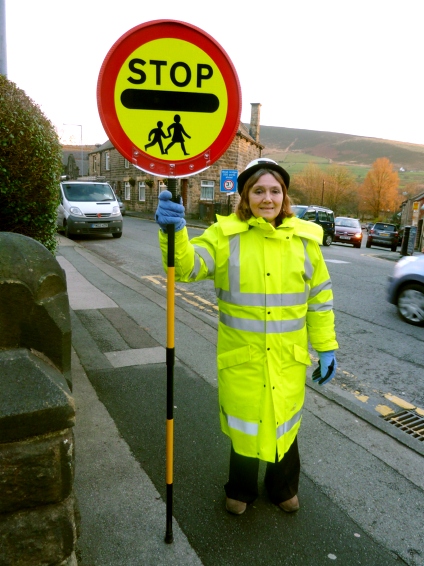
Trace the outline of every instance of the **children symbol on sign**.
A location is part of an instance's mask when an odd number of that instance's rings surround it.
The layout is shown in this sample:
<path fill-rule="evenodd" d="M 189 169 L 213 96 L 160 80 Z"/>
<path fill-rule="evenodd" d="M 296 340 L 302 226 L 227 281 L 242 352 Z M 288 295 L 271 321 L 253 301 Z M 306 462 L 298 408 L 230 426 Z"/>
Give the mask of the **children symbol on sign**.
<path fill-rule="evenodd" d="M 169 149 L 176 143 L 180 143 L 183 151 L 184 155 L 190 155 L 186 152 L 183 135 L 190 139 L 192 139 L 190 135 L 186 133 L 181 123 L 180 124 L 181 118 L 178 114 L 174 116 L 174 123 L 167 128 L 168 134 L 167 138 L 171 136 L 171 131 L 173 129 L 172 140 L 165 149 L 165 154 L 167 154 Z"/>
<path fill-rule="evenodd" d="M 163 148 L 162 138 L 168 138 L 171 136 L 165 134 L 162 129 L 163 123 L 162 121 L 157 121 L 157 128 L 153 128 L 149 134 L 149 143 L 145 145 L 145 150 L 148 148 L 158 144 L 162 155 L 166 153 Z M 150 143 L 150 141 L 153 135 L 153 139 Z"/>

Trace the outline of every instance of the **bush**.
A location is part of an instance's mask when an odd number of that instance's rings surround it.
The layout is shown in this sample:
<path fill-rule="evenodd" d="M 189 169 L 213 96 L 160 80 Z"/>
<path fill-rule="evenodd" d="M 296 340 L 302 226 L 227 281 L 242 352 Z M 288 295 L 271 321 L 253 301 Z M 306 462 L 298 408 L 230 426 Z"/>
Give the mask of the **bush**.
<path fill-rule="evenodd" d="M 59 196 L 58 185 L 62 168 L 62 149 L 57 135 L 52 124 L 44 115 L 39 108 L 25 93 L 4 76 L 0 74 L 0 230 L 19 233 L 37 240 L 54 254 L 56 247 L 56 212 Z"/>

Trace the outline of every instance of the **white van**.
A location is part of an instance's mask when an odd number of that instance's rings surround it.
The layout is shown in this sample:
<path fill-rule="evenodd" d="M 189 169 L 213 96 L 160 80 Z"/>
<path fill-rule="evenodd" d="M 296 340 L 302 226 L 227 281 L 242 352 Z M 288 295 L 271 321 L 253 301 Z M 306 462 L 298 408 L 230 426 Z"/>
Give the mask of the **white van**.
<path fill-rule="evenodd" d="M 120 238 L 122 234 L 123 220 L 115 193 L 108 183 L 83 181 L 61 181 L 60 186 L 60 203 L 57 210 L 57 225 L 59 230 L 64 230 L 66 237 L 88 234 L 111 234 L 115 238 Z"/>

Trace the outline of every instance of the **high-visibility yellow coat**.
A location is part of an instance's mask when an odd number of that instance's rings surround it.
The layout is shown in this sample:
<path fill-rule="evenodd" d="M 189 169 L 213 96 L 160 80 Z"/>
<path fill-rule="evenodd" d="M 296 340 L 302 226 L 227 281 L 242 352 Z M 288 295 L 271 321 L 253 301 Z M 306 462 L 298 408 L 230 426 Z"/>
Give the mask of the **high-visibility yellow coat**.
<path fill-rule="evenodd" d="M 175 277 L 177 281 L 189 282 L 210 279 L 214 280 L 219 310 L 217 357 L 219 403 L 221 428 L 230 438 L 237 453 L 271 462 L 282 458 L 296 437 L 300 425 L 305 392 L 306 369 L 311 362 L 308 350 L 308 340 L 316 351 L 326 351 L 338 348 L 334 328 L 333 297 L 330 277 L 319 246 L 323 237 L 321 226 L 294 217 L 285 219 L 277 229 L 262 218 L 251 217 L 248 221 L 241 221 L 233 214 L 227 217 L 221 217 L 200 236 L 189 241 L 186 228 L 175 233 Z M 165 270 L 166 270 L 167 235 L 159 232 Z"/>

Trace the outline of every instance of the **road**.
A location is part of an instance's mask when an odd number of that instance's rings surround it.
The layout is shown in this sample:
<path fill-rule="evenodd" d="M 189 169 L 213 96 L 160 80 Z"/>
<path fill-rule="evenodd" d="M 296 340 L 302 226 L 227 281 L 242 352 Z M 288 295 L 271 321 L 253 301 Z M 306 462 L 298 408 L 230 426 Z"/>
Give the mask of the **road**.
<path fill-rule="evenodd" d="M 424 329 L 408 325 L 399 318 L 395 307 L 386 301 L 386 290 L 387 278 L 392 272 L 395 261 L 400 255 L 384 248 L 358 249 L 342 244 L 334 244 L 329 247 L 321 247 L 333 283 L 337 338 L 340 346 L 337 356 L 339 366 L 337 374 L 330 387 L 379 417 L 391 411 L 398 412 L 403 405 L 407 408 L 424 408 Z M 124 231 L 122 239 L 114 240 L 107 236 L 92 238 L 88 237 L 77 242 L 111 263 L 141 278 L 156 290 L 160 288 L 165 292 L 166 281 L 162 266 L 158 242 L 157 225 L 152 221 L 126 216 L 124 220 Z M 217 314 L 215 295 L 212 281 L 189 284 L 177 284 L 176 301 L 184 307 L 216 318 Z M 201 229 L 189 228 L 190 238 L 201 233 Z"/>
<path fill-rule="evenodd" d="M 219 431 L 215 350 L 217 322 L 213 291 L 208 281 L 197 285 L 179 285 L 175 311 L 176 351 L 174 412 L 175 422 L 175 468 L 174 519 L 204 566 L 251 564 L 316 566 L 334 561 L 347 565 L 386 566 L 405 563 L 411 566 L 424 566 L 422 443 L 412 438 L 413 447 L 386 429 L 397 429 L 376 416 L 368 419 L 350 408 L 352 398 L 360 407 L 368 406 L 346 387 L 346 379 L 362 358 L 357 352 L 353 361 L 342 351 L 351 336 L 342 328 L 354 323 L 373 330 L 370 306 L 353 285 L 335 301 L 340 337 L 340 369 L 335 384 L 321 388 L 307 380 L 307 392 L 299 441 L 302 466 L 300 491 L 301 513 L 287 516 L 269 503 L 263 489 L 263 465 L 260 477 L 260 496 L 240 521 L 223 510 L 223 488 L 228 472 L 228 439 Z M 88 379 L 74 381 L 77 412 L 76 490 L 82 515 L 82 535 L 79 541 L 83 566 L 192 565 L 183 558 L 175 561 L 163 545 L 164 514 L 160 512 L 159 532 L 152 533 L 151 509 L 165 500 L 165 362 L 144 362 L 138 357 L 165 345 L 166 328 L 164 280 L 155 223 L 126 217 L 124 236 L 119 240 L 105 237 L 87 238 L 75 244 L 64 238 L 58 256 L 67 273 L 72 309 L 72 344 Z M 334 246 L 323 250 L 337 289 L 337 281 L 343 282 L 347 274 L 356 277 L 358 270 L 383 270 L 373 275 L 381 284 L 394 263 L 377 257 L 386 253 L 371 249 L 373 257 L 360 258 L 363 251 Z M 139 488 L 141 471 L 155 486 L 157 494 Z M 117 457 L 117 446 L 126 445 L 126 456 Z M 145 544 L 153 538 L 158 559 Z M 388 349 L 380 352 L 376 346 L 372 356 L 387 356 Z M 392 309 L 383 299 L 379 308 Z M 123 366 L 119 361 L 121 355 L 128 361 Z M 366 314 L 360 316 L 362 300 Z M 376 341 L 375 331 L 368 339 Z M 179 548 L 180 534 L 174 548 Z M 340 398 L 332 399 L 332 391 Z M 86 404 L 85 419 L 82 403 Z"/>

